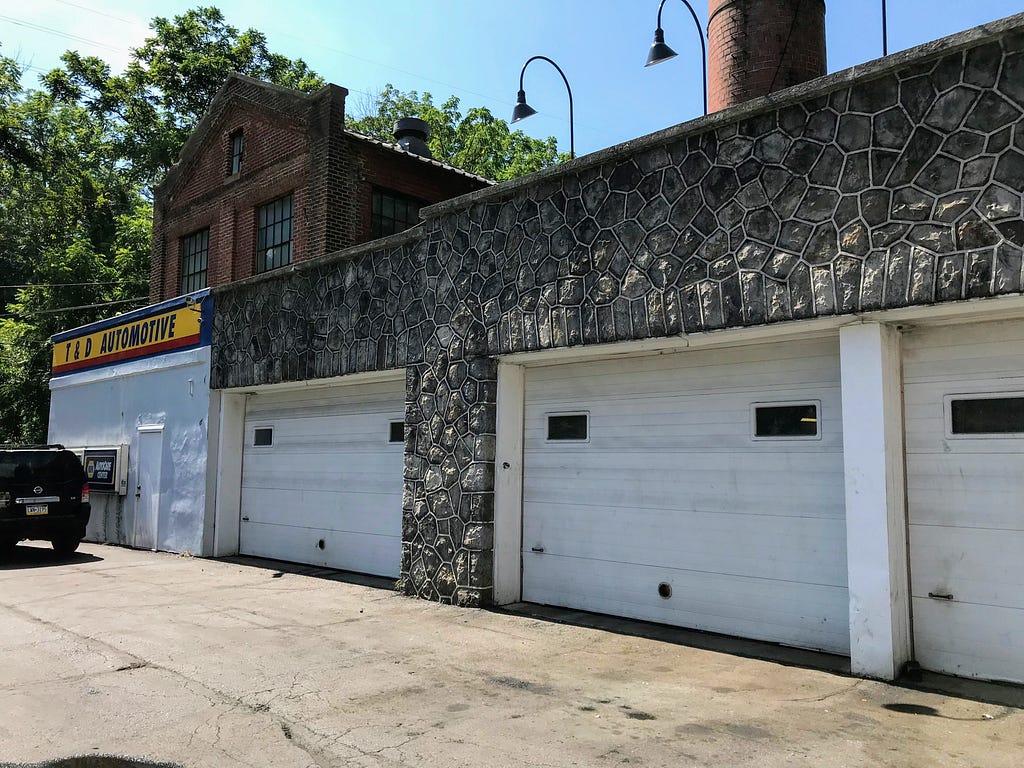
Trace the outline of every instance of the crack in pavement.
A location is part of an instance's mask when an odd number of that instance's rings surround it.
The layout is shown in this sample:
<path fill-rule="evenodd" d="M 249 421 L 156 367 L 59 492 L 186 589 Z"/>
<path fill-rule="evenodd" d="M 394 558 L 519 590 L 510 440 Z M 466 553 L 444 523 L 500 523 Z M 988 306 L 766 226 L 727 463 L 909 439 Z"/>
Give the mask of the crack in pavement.
<path fill-rule="evenodd" d="M 112 651 L 132 659 L 131 663 L 121 668 L 77 676 L 69 679 L 86 679 L 138 669 L 147 668 L 164 672 L 181 681 L 190 692 L 199 694 L 212 703 L 226 705 L 230 708 L 215 716 L 215 736 L 211 747 L 216 748 L 221 739 L 220 720 L 235 708 L 267 716 L 283 729 L 287 727 L 292 734 L 288 741 L 303 752 L 320 768 L 328 768 L 332 763 L 331 756 L 323 754 L 304 739 L 296 739 L 296 727 L 322 737 L 328 734 L 319 734 L 299 724 L 291 722 L 277 713 L 269 710 L 262 711 L 239 698 L 209 685 L 203 681 L 190 677 L 182 672 L 147 659 L 129 651 L 119 649 L 104 640 L 67 628 L 6 603 L 0 603 L 0 607 L 28 621 L 45 627 L 59 634 L 69 635 L 88 644 Z M 23 687 L 23 684 L 9 687 L 13 690 Z M 218 748 L 219 752 L 230 758 L 224 751 Z M 297 681 L 297 674 L 293 681 L 293 687 Z M 201 689 L 201 694 L 191 686 Z M 198 731 L 198 727 L 193 733 L 193 739 Z"/>

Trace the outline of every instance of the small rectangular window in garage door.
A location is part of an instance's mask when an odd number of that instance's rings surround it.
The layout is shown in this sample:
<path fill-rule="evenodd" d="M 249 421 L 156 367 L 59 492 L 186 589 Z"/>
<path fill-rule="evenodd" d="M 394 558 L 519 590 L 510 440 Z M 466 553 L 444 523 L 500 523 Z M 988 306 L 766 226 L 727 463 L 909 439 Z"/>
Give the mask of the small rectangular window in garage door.
<path fill-rule="evenodd" d="M 255 447 L 269 447 L 273 445 L 273 427 L 255 427 L 253 433 L 253 438 L 252 445 Z"/>
<path fill-rule="evenodd" d="M 395 420 L 389 422 L 389 443 L 404 443 L 404 420 Z"/>
<path fill-rule="evenodd" d="M 1024 393 L 981 393 L 945 396 L 946 408 L 947 437 L 1000 437 L 1004 438 L 1024 436 Z"/>
<path fill-rule="evenodd" d="M 820 401 L 801 401 L 799 402 L 770 402 L 752 403 L 751 408 L 751 415 L 753 440 L 811 440 L 820 439 Z"/>
<path fill-rule="evenodd" d="M 573 413 L 557 413 L 547 414 L 547 441 L 585 442 L 589 440 L 589 414 L 585 412 L 577 412 Z"/>

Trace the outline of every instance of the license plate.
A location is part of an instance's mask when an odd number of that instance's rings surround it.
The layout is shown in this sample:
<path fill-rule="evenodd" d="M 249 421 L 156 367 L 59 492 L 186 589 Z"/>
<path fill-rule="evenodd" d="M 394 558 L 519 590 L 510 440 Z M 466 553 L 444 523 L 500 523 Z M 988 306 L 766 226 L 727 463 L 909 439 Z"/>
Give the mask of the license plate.
<path fill-rule="evenodd" d="M 26 505 L 26 515 L 30 516 L 37 515 L 44 515 L 48 514 L 48 504 L 35 504 L 33 505 Z"/>

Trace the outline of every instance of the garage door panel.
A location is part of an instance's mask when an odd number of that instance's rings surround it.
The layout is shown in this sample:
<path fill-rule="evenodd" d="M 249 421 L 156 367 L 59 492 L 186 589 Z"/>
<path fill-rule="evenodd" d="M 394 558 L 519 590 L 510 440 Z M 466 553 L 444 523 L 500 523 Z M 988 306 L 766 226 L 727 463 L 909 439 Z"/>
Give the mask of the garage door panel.
<path fill-rule="evenodd" d="M 915 650 L 916 659 L 927 669 L 974 677 L 1024 682 L 1024 491 L 1024 440 L 1010 436 L 971 437 L 947 436 L 947 402 L 950 396 L 1024 392 L 1024 322 L 1012 321 L 915 330 L 904 337 L 904 378 L 907 460 L 907 488 Z M 953 595 L 952 601 L 929 598 L 928 593 Z"/>
<path fill-rule="evenodd" d="M 772 518 L 726 514 L 720 511 L 706 512 L 625 508 L 608 508 L 599 527 L 591 525 L 594 506 L 558 504 L 550 506 L 543 515 L 532 514 L 524 531 L 525 548 L 543 547 L 546 555 L 668 567 L 686 563 L 688 570 L 718 571 L 731 576 L 747 576 L 789 581 L 820 581 L 829 585 L 846 587 L 845 557 L 837 558 L 835 553 L 845 546 L 845 522 L 841 520 L 819 520 L 803 518 Z M 686 536 L 675 535 L 676 530 L 686 531 Z M 623 537 L 624 530 L 630 530 L 630 536 Z"/>
<path fill-rule="evenodd" d="M 382 466 L 382 460 L 390 457 L 381 453 L 371 456 L 364 454 L 347 461 L 344 453 L 326 454 L 306 454 L 294 458 L 300 468 L 289 469 L 274 461 L 256 462 L 247 477 L 245 487 L 255 489 L 287 489 L 320 490 L 338 492 L 388 493 L 393 491 L 393 475 Z"/>
<path fill-rule="evenodd" d="M 382 492 L 372 493 L 339 493 L 328 491 L 304 490 L 299 491 L 274 489 L 254 491 L 247 488 L 242 497 L 242 507 L 249 522 L 267 524 L 294 525 L 301 527 L 332 529 L 342 532 L 361 532 L 369 534 L 395 536 L 394 517 L 389 507 L 394 495 Z"/>
<path fill-rule="evenodd" d="M 691 391 L 713 394 L 716 390 L 731 391 L 748 389 L 744 379 L 737 379 L 734 374 L 737 366 L 757 369 L 759 382 L 774 388 L 790 385 L 799 390 L 805 390 L 814 382 L 838 377 L 839 358 L 829 359 L 838 350 L 838 344 L 834 337 L 785 345 L 771 344 L 691 352 L 687 367 L 687 382 L 696 386 Z M 619 393 L 628 399 L 631 394 L 636 394 L 635 365 L 641 358 L 625 360 L 620 358 L 584 364 L 593 368 L 586 369 L 581 367 L 574 371 L 565 370 L 566 366 L 552 366 L 531 370 L 531 379 L 546 389 L 543 397 L 607 391 Z M 666 394 L 679 394 L 677 355 L 668 354 L 642 358 L 644 374 L 643 393 Z M 784 358 L 777 357 L 777 350 L 788 345 Z M 596 371 L 601 379 L 593 378 Z"/>
<path fill-rule="evenodd" d="M 915 651 L 918 661 L 926 668 L 966 677 L 1020 682 L 1022 678 L 1021 659 L 1024 659 L 1024 611 L 1005 607 L 957 602 L 951 603 L 915 597 L 913 603 L 915 634 Z"/>
<path fill-rule="evenodd" d="M 398 577 L 402 545 L 399 537 L 373 535 L 356 531 L 341 531 L 332 529 L 289 525 L 267 525 L 257 523 L 243 526 L 240 543 L 242 553 L 251 552 L 258 547 L 260 557 L 289 561 L 378 575 Z M 320 539 L 324 540 L 324 548 L 320 549 L 318 545 Z"/>
<path fill-rule="evenodd" d="M 612 457 L 605 461 L 598 455 L 593 467 L 569 466 L 563 469 L 531 464 L 526 468 L 532 481 L 524 493 L 524 503 L 542 503 L 563 491 L 568 482 L 574 485 L 574 502 L 601 507 L 609 506 L 688 510 L 721 509 L 723 495 L 728 495 L 730 514 L 845 519 L 842 512 L 844 501 L 842 473 L 831 469 L 815 474 L 792 489 L 788 495 L 772 498 L 765 492 L 781 474 L 792 470 L 791 462 L 779 462 L 776 470 L 715 470 L 713 456 L 690 463 L 708 466 L 704 471 L 680 471 L 677 464 L 652 460 L 649 467 L 642 466 L 642 460 L 635 457 L 624 463 L 623 478 L 613 486 L 603 481 L 620 466 Z M 677 482 L 668 484 L 645 481 L 647 471 L 674 475 Z M 775 456 L 767 463 L 775 463 Z"/>
<path fill-rule="evenodd" d="M 773 580 L 705 573 L 653 566 L 610 562 L 602 564 L 600 571 L 585 575 L 573 558 L 524 553 L 524 593 L 542 590 L 552 598 L 552 603 L 573 608 L 818 649 L 844 654 L 849 652 L 847 588 L 822 585 L 794 585 Z M 661 581 L 672 585 L 672 597 L 667 600 L 660 597 L 656 588 Z"/>
<path fill-rule="evenodd" d="M 948 527 L 914 525 L 911 530 L 911 557 L 916 566 L 912 575 L 912 590 L 915 597 L 926 598 L 929 592 L 952 593 L 957 601 L 1024 610 L 1024 570 L 1018 567 L 1024 548 L 1024 531 L 1001 531 L 977 528 L 952 530 Z M 958 542 L 957 551 L 951 551 L 949 545 L 950 534 L 955 532 Z M 1019 628 L 1024 630 L 1024 623 Z"/>
<path fill-rule="evenodd" d="M 389 442 L 390 421 L 404 419 L 404 382 L 397 381 L 281 391 L 252 396 L 247 405 L 245 454 L 243 460 L 240 549 L 243 553 L 390 576 L 397 574 L 400 567 L 403 445 Z M 273 430 L 271 446 L 254 446 L 253 434 L 256 427 L 268 427 Z"/>
<path fill-rule="evenodd" d="M 836 339 L 820 340 L 548 367 L 528 370 L 524 422 L 524 599 L 844 652 L 849 644 L 839 364 Z M 819 438 L 758 440 L 752 436 L 752 403 L 819 402 Z M 549 414 L 587 412 L 589 436 L 585 442 L 547 441 Z M 673 583 L 673 596 L 666 601 L 657 595 L 659 579 Z"/>

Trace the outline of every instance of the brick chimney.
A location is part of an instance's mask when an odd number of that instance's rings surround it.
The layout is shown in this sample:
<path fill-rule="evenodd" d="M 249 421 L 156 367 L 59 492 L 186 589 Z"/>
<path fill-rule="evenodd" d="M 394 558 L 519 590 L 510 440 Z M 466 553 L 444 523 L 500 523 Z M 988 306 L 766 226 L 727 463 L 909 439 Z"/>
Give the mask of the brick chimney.
<path fill-rule="evenodd" d="M 826 74 L 825 15 L 825 0 L 709 0 L 708 33 L 708 110 L 713 112 Z"/>

